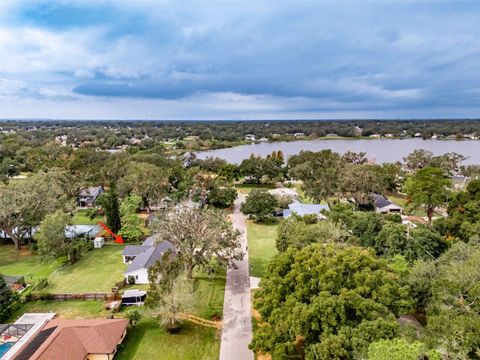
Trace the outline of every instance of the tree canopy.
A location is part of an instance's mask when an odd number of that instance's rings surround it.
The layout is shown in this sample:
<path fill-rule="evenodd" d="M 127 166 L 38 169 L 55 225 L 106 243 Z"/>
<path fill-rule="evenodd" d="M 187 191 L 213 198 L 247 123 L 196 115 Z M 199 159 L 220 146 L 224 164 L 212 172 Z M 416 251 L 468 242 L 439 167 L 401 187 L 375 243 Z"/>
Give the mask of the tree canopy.
<path fill-rule="evenodd" d="M 295 355 L 301 355 L 308 359 L 354 359 L 366 355 L 369 344 L 375 340 L 392 338 L 396 335 L 398 328 L 396 316 L 411 309 L 412 304 L 407 287 L 400 285 L 398 275 L 393 272 L 383 260 L 379 260 L 370 251 L 357 247 L 348 247 L 331 244 L 314 244 L 299 250 L 291 248 L 274 258 L 270 264 L 267 274 L 261 284 L 261 288 L 255 296 L 255 307 L 259 312 L 265 325 L 259 326 L 254 335 L 252 348 L 257 351 L 270 353 L 275 358 L 284 358 Z"/>
<path fill-rule="evenodd" d="M 280 252 L 284 252 L 290 247 L 300 249 L 310 244 L 317 243 L 342 242 L 346 240 L 348 236 L 348 232 L 342 229 L 337 225 L 329 221 L 322 221 L 312 224 L 305 223 L 302 218 L 293 216 L 280 223 L 277 233 L 276 247 Z"/>
<path fill-rule="evenodd" d="M 264 221 L 271 217 L 278 205 L 277 199 L 273 195 L 268 192 L 263 190 L 258 190 L 256 189 L 251 191 L 246 200 L 241 206 L 241 210 L 245 215 L 249 215 L 253 216 L 256 220 L 260 221 Z"/>
<path fill-rule="evenodd" d="M 178 252 L 183 261 L 188 278 L 192 278 L 193 274 L 193 270 L 197 267 L 208 267 L 213 259 L 223 265 L 232 265 L 237 260 L 244 257 L 239 245 L 239 231 L 234 230 L 231 223 L 222 211 L 214 209 L 199 209 L 186 206 L 178 206 L 165 214 L 160 216 L 154 223 L 155 242 L 167 241 L 171 242 Z"/>
<path fill-rule="evenodd" d="M 445 204 L 448 198 L 451 181 L 446 175 L 445 171 L 439 168 L 431 167 L 426 167 L 419 170 L 407 180 L 406 186 L 406 190 L 412 201 L 415 206 L 425 206 L 429 223 L 431 223 L 434 210 L 438 206 Z"/>

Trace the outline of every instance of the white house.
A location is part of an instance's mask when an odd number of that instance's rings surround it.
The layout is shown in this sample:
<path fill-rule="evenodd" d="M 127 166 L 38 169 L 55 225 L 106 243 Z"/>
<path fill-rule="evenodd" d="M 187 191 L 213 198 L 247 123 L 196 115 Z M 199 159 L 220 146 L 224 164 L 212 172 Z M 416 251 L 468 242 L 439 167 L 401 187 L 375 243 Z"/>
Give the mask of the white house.
<path fill-rule="evenodd" d="M 133 279 L 135 284 L 148 284 L 148 269 L 154 264 L 161 259 L 166 251 L 170 250 L 175 254 L 175 248 L 170 242 L 164 241 L 158 244 L 154 244 L 154 237 L 152 236 L 146 239 L 141 245 L 127 245 L 122 253 L 123 262 L 129 265 L 123 275 L 128 283 L 132 282 L 128 280 Z"/>
<path fill-rule="evenodd" d="M 319 220 L 326 219 L 326 217 L 321 213 L 323 209 L 324 210 L 328 211 L 330 210 L 328 205 L 318 204 L 304 204 L 297 202 L 289 204 L 289 209 L 285 209 L 283 215 L 284 218 L 288 218 L 293 214 L 300 216 L 311 215 L 317 215 Z"/>
<path fill-rule="evenodd" d="M 376 194 L 373 195 L 374 199 L 374 207 L 376 212 L 385 214 L 388 213 L 403 213 L 403 209 L 402 207 L 395 204 L 382 195 Z"/>

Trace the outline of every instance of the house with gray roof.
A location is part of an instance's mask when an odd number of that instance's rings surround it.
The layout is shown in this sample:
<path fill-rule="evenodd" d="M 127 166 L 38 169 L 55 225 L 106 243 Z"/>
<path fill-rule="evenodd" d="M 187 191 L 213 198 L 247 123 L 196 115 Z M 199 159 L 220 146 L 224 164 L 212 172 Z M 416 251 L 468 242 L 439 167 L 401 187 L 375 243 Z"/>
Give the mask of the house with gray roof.
<path fill-rule="evenodd" d="M 400 206 L 395 204 L 389 200 L 389 199 L 382 195 L 377 194 L 373 194 L 374 204 L 375 211 L 379 213 L 385 213 L 383 214 L 392 213 L 403 213 L 403 208 Z"/>
<path fill-rule="evenodd" d="M 176 252 L 175 248 L 172 243 L 165 241 L 155 245 L 154 236 L 146 238 L 142 245 L 127 245 L 122 253 L 123 262 L 129 265 L 124 273 L 124 276 L 127 282 L 131 283 L 132 278 L 135 284 L 148 284 L 148 269 L 158 261 L 160 261 L 166 252 L 171 251 L 174 255 Z"/>
<path fill-rule="evenodd" d="M 285 209 L 283 213 L 283 218 L 288 218 L 294 214 L 302 217 L 306 215 L 317 215 L 319 219 L 327 219 L 322 213 L 321 214 L 322 210 L 330 211 L 328 205 L 318 204 L 306 204 L 295 202 L 288 205 L 289 209 Z"/>
<path fill-rule="evenodd" d="M 104 192 L 104 190 L 102 186 L 97 186 L 99 187 L 90 187 L 86 189 L 82 189 L 80 192 L 78 199 L 78 206 L 83 207 L 93 207 L 95 204 L 95 202 L 100 195 Z"/>

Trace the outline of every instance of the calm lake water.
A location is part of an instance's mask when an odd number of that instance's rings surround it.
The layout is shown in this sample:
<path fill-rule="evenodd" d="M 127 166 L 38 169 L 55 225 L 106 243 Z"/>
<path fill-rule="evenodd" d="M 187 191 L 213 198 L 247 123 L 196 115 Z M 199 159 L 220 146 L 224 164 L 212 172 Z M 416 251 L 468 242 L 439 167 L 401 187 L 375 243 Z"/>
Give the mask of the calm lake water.
<path fill-rule="evenodd" d="M 431 151 L 435 155 L 440 155 L 449 152 L 456 152 L 468 157 L 464 164 L 480 164 L 480 140 L 467 140 L 463 141 L 447 140 L 423 140 L 419 138 L 413 138 L 411 139 L 401 139 L 343 140 L 307 140 L 288 142 L 258 143 L 258 144 L 245 145 L 224 149 L 220 149 L 196 152 L 198 158 L 203 159 L 210 157 L 219 157 L 236 164 L 247 158 L 252 154 L 258 155 L 264 157 L 274 151 L 281 150 L 286 157 L 297 154 L 302 150 L 319 151 L 325 149 L 330 149 L 335 152 L 343 154 L 347 151 L 362 152 L 366 152 L 368 158 L 378 163 L 401 161 L 401 159 L 416 149 L 423 149 Z"/>

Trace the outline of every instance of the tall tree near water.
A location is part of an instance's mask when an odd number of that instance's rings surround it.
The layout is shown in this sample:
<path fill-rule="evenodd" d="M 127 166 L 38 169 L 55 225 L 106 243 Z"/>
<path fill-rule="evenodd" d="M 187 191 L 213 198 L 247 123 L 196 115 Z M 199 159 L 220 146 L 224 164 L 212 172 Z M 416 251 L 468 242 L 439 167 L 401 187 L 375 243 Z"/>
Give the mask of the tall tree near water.
<path fill-rule="evenodd" d="M 406 186 L 407 194 L 411 197 L 412 203 L 416 206 L 424 206 L 426 210 L 429 223 L 431 224 L 434 211 L 436 207 L 445 204 L 448 198 L 450 188 L 452 184 L 450 179 L 446 175 L 443 169 L 431 167 L 426 167 L 419 170 L 407 180 Z"/>
<path fill-rule="evenodd" d="M 289 173 L 291 177 L 302 180 L 305 194 L 310 197 L 315 201 L 319 202 L 323 200 L 329 202 L 331 197 L 335 196 L 338 193 L 341 181 L 340 179 L 344 165 L 344 161 L 339 154 L 328 150 L 323 150 L 319 152 L 303 151 L 289 158 L 288 163 Z"/>

